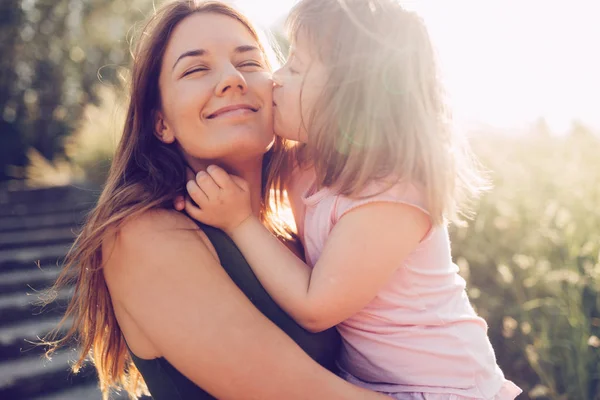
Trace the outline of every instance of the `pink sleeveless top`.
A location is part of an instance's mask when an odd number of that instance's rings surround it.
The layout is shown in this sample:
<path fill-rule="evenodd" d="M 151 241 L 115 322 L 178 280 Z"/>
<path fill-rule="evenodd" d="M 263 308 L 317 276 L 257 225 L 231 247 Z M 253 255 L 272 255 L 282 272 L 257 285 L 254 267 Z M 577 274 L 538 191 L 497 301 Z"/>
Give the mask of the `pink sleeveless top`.
<path fill-rule="evenodd" d="M 338 366 L 356 379 L 352 381 L 373 390 L 391 393 L 398 392 L 415 392 L 449 394 L 478 399 L 514 399 L 522 390 L 506 379 L 497 364 L 494 352 L 487 336 L 487 323 L 476 314 L 467 297 L 464 280 L 458 273 L 458 268 L 452 261 L 447 226 L 434 226 L 421 243 L 407 259 L 399 259 L 397 270 L 389 282 L 365 308 L 337 326 L 344 341 Z M 291 199 L 296 217 L 300 217 L 298 228 L 305 247 L 307 262 L 311 267 L 315 265 L 334 226 L 345 214 L 362 205 L 373 202 L 388 202 L 408 204 L 427 212 L 423 196 L 415 186 L 408 184 L 398 184 L 376 195 L 384 187 L 373 182 L 359 197 L 376 194 L 366 199 L 354 199 L 335 194 L 327 188 L 315 192 L 310 174 L 301 176 L 297 185 L 305 188 L 299 198 Z"/>

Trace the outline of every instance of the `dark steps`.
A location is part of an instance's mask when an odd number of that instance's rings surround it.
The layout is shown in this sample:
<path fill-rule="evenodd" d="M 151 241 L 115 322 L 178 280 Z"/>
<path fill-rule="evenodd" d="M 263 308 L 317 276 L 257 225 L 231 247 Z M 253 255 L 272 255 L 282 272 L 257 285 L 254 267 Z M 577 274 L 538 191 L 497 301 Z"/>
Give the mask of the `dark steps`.
<path fill-rule="evenodd" d="M 69 349 L 56 353 L 50 361 L 39 355 L 24 356 L 6 363 L 0 363 L 0 399 L 28 399 L 43 393 L 48 393 L 69 387 L 86 383 L 95 383 L 97 378 L 92 366 L 88 364 L 76 375 L 71 372 L 69 365 L 73 363 L 77 356 L 75 351 Z"/>
<path fill-rule="evenodd" d="M 44 307 L 38 304 L 42 296 L 42 292 L 18 293 L 13 293 L 4 295 L 0 295 L 0 327 L 31 318 L 44 318 L 63 314 L 70 299 L 72 294 L 72 289 L 67 289 L 57 293 L 56 301 Z"/>
<path fill-rule="evenodd" d="M 64 227 L 60 228 L 46 228 L 24 231 L 0 232 L 0 251 L 5 250 L 23 248 L 29 248 L 35 246 L 46 246 L 58 244 L 63 244 L 67 246 L 73 243 L 76 235 L 72 227 Z"/>
<path fill-rule="evenodd" d="M 43 290 L 49 287 L 54 283 L 62 268 L 55 266 L 50 266 L 48 267 L 25 268 L 10 270 L 5 270 L 2 274 L 2 279 L 0 282 L 0 293 L 27 292 Z"/>
<path fill-rule="evenodd" d="M 20 216 L 38 216 L 56 213 L 71 212 L 79 212 L 84 213 L 90 210 L 96 202 L 86 196 L 78 199 L 73 199 L 54 204 L 49 204 L 45 203 L 34 205 L 29 205 L 24 203 L 12 205 L 4 205 L 0 207 L 0 218 Z"/>
<path fill-rule="evenodd" d="M 63 315 L 73 289 L 68 287 L 60 292 L 57 299 L 44 308 L 36 304 L 40 297 L 55 281 L 61 270 L 62 264 L 86 215 L 96 202 L 100 191 L 69 186 L 55 188 L 10 190 L 6 187 L 0 187 L 0 399 L 15 400 L 69 400 L 82 399 L 101 400 L 101 395 L 97 385 L 97 378 L 94 368 L 87 364 L 80 373 L 74 376 L 69 365 L 77 355 L 73 348 L 68 346 L 57 352 L 50 362 L 44 358 L 45 347 L 39 345 L 40 340 L 56 328 Z M 70 325 L 69 320 L 58 333 L 57 339 L 65 334 Z M 126 399 L 122 394 L 110 397 L 114 399 Z"/>
<path fill-rule="evenodd" d="M 32 247 L 8 249 L 0 250 L 0 274 L 9 271 L 38 268 L 39 265 L 61 265 L 62 260 L 72 245 L 65 243 L 61 244 L 45 245 Z"/>
<path fill-rule="evenodd" d="M 41 355 L 46 351 L 45 346 L 40 345 L 41 340 L 56 329 L 63 316 L 56 316 L 54 317 L 49 317 L 24 321 L 5 327 L 0 327 L 0 359 L 5 360 L 13 360 L 24 356 Z M 61 338 L 70 327 L 70 320 L 68 320 L 59 332 L 55 339 Z"/>
<path fill-rule="evenodd" d="M 31 400 L 101 400 L 101 394 L 99 389 L 96 384 L 84 384 L 72 389 L 69 389 L 41 397 L 37 397 Z M 110 400 L 127 400 L 128 396 L 122 392 L 120 393 L 115 393 L 110 395 Z M 151 397 L 142 397 L 141 399 L 151 400 Z"/>

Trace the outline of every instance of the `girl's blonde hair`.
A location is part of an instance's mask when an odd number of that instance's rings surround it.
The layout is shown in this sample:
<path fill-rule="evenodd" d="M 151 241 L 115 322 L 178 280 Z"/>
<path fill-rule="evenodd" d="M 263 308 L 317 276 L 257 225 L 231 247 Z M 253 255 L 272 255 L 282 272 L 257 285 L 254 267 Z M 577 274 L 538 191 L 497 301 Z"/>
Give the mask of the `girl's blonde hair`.
<path fill-rule="evenodd" d="M 117 322 L 103 274 L 102 244 L 107 234 L 118 230 L 125 222 L 146 211 L 156 208 L 171 208 L 177 194 L 183 194 L 186 180 L 186 164 L 178 146 L 162 143 L 154 136 L 153 114 L 160 106 L 160 95 L 158 81 L 163 56 L 173 29 L 187 17 L 197 13 L 213 13 L 228 16 L 243 24 L 252 35 L 265 55 L 268 47 L 262 44 L 259 33 L 245 16 L 225 3 L 212 1 L 176 0 L 166 4 L 158 10 L 140 32 L 133 54 L 128 108 L 122 137 L 113 160 L 107 181 L 96 206 L 90 213 L 65 262 L 65 267 L 45 300 L 49 303 L 62 287 L 74 282 L 75 290 L 64 317 L 54 334 L 47 337 L 44 343 L 49 346 L 48 355 L 75 338 L 80 348 L 79 357 L 72 369 L 77 372 L 89 356 L 92 360 L 98 373 L 100 387 L 103 393 L 103 398 L 107 400 L 110 389 L 124 388 L 132 398 L 147 388 L 129 353 L 121 330 Z M 262 216 L 265 222 L 274 232 L 278 232 L 280 226 L 270 218 L 274 213 L 269 198 L 268 182 L 264 179 Z M 265 172 L 272 153 L 282 146 L 281 139 L 276 139 L 272 149 L 265 157 L 263 163 Z M 58 340 L 53 340 L 66 322 L 72 319 L 73 323 L 65 336 Z M 271 66 L 266 56 L 269 70 Z"/>
<path fill-rule="evenodd" d="M 327 70 L 327 83 L 305 124 L 308 135 L 308 142 L 301 152 L 315 169 L 319 186 L 333 187 L 339 194 L 355 195 L 373 180 L 395 177 L 395 181 L 407 181 L 420 186 L 425 193 L 429 211 L 435 224 L 448 219 L 455 220 L 465 201 L 477 193 L 485 184 L 466 145 L 452 130 L 434 52 L 427 29 L 419 16 L 402 8 L 395 0 L 302 0 L 292 10 L 286 23 L 292 43 L 301 35 Z"/>

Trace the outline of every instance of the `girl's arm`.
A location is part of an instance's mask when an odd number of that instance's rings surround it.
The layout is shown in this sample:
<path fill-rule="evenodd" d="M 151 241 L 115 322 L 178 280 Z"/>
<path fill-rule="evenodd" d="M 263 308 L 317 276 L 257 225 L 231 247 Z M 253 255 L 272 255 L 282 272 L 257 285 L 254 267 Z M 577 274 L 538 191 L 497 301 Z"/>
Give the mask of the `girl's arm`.
<path fill-rule="evenodd" d="M 235 242 L 251 266 L 261 283 L 277 303 L 302 326 L 311 331 L 320 331 L 338 324 L 360 310 L 370 302 L 404 260 L 415 248 L 431 227 L 429 217 L 422 211 L 409 205 L 380 202 L 367 204 L 349 212 L 340 219 L 330 234 L 320 258 L 313 269 L 296 257 L 253 216 L 250 209 L 249 194 L 245 182 L 236 177 L 231 177 L 219 167 L 210 167 L 207 173 L 199 174 L 196 183 L 188 181 L 188 192 L 200 208 L 194 206 L 188 201 L 186 209 L 189 214 L 200 221 L 223 229 Z"/>
<path fill-rule="evenodd" d="M 258 311 L 230 279 L 206 244 L 197 226 L 182 214 L 166 211 L 152 211 L 145 213 L 124 225 L 103 250 L 105 258 L 104 272 L 113 303 L 126 312 L 119 316 L 135 324 L 152 345 L 157 356 L 163 356 L 177 369 L 195 383 L 219 399 L 383 399 L 387 397 L 351 385 L 320 366 L 307 355 L 287 336 Z"/>

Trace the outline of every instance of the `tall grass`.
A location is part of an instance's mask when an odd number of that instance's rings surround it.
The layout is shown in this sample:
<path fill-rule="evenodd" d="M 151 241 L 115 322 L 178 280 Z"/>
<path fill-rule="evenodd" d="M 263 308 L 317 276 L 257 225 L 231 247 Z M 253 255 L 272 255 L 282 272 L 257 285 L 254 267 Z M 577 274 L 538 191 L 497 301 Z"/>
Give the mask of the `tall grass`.
<path fill-rule="evenodd" d="M 492 339 L 500 363 L 507 376 L 526 390 L 524 397 L 577 400 L 600 399 L 600 256 L 600 140 L 580 127 L 567 137 L 553 137 L 545 135 L 532 135 L 525 137 L 478 137 L 474 142 L 475 152 L 492 172 L 495 188 L 482 198 L 476 219 L 467 227 L 453 229 L 453 254 L 468 281 L 468 291 L 479 313 L 488 320 Z"/>
<path fill-rule="evenodd" d="M 124 98 L 120 97 L 116 88 L 101 85 L 98 90 L 99 104 L 89 103 L 84 110 L 83 117 L 74 133 L 66 139 L 65 144 L 66 159 L 61 159 L 50 161 L 34 150 L 28 152 L 29 164 L 26 168 L 26 179 L 29 186 L 46 186 L 72 184 L 84 181 L 98 186 L 103 184 L 108 172 L 113 155 L 121 135 L 125 117 Z"/>

